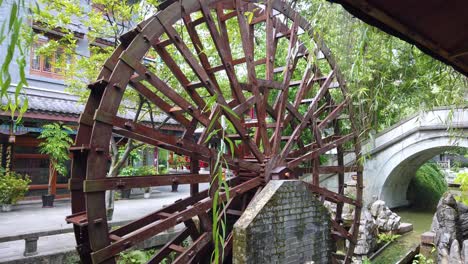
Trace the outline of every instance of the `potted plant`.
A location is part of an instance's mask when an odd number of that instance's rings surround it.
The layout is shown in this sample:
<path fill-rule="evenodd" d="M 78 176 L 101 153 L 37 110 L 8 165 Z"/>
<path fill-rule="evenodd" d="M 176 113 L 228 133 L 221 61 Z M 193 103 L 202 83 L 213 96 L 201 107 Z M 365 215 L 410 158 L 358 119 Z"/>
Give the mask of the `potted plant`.
<path fill-rule="evenodd" d="M 135 176 L 137 173 L 137 169 L 132 166 L 128 166 L 121 169 L 119 176 Z M 120 192 L 120 198 L 123 199 L 129 199 L 131 194 L 131 189 L 127 189 L 127 188 L 125 189 L 121 189 Z"/>
<path fill-rule="evenodd" d="M 27 176 L 23 176 L 17 173 L 13 172 L 3 173 L 3 169 L 0 173 L 0 202 L 2 205 L 2 211 L 6 212 L 11 211 L 11 206 L 17 203 L 17 201 L 23 198 L 25 194 L 28 190 L 30 181 Z"/>
<path fill-rule="evenodd" d="M 137 171 L 136 176 L 143 176 L 156 175 L 157 173 L 157 171 L 155 167 L 150 165 L 146 166 L 142 166 L 137 168 Z M 151 194 L 151 187 L 146 187 L 145 190 L 144 194 L 144 198 L 146 199 L 150 198 Z"/>
<path fill-rule="evenodd" d="M 50 163 L 48 187 L 48 194 L 42 196 L 43 207 L 53 207 L 53 205 L 55 194 L 52 189 L 52 185 L 56 180 L 57 173 L 66 176 L 68 172 L 65 162 L 69 160 L 69 149 L 73 141 L 70 135 L 72 129 L 68 126 L 57 123 L 45 124 L 41 133 L 38 138 L 45 140 L 39 144 L 40 152 L 49 156 Z"/>

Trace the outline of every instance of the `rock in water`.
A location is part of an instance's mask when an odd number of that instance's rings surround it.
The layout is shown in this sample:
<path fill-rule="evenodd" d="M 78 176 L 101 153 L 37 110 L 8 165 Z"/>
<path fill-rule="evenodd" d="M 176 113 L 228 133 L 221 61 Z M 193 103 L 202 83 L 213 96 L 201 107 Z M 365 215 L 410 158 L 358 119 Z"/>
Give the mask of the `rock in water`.
<path fill-rule="evenodd" d="M 385 202 L 381 200 L 376 200 L 370 207 L 371 214 L 376 218 L 376 220 L 379 230 L 385 231 L 385 232 L 398 230 L 401 221 L 401 217 L 400 217 L 395 213 L 390 210 L 385 204 Z"/>
<path fill-rule="evenodd" d="M 454 264 L 462 264 L 460 253 L 460 250 L 458 240 L 453 240 L 453 241 L 450 248 L 449 259 L 449 263 Z"/>

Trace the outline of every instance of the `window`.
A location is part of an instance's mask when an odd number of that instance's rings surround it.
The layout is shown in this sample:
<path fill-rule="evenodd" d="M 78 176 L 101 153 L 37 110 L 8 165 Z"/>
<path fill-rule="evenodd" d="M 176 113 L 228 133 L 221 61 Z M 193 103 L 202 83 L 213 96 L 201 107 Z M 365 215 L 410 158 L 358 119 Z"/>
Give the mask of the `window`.
<path fill-rule="evenodd" d="M 59 48 L 51 54 L 39 54 L 37 51 L 41 46 L 48 42 L 43 40 L 39 40 L 35 43 L 34 43 L 31 49 L 31 53 L 30 74 L 37 75 L 50 78 L 62 79 L 65 72 L 64 69 L 67 65 L 71 63 L 71 57 L 69 54 L 65 54 L 63 48 Z"/>

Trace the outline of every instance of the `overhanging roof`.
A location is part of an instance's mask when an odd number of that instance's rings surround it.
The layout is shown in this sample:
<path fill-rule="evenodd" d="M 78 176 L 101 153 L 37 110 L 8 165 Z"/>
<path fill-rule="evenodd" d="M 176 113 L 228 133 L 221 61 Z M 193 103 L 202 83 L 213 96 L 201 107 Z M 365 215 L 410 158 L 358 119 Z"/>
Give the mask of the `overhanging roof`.
<path fill-rule="evenodd" d="M 369 24 L 377 27 L 390 34 L 400 38 L 418 47 L 423 51 L 433 57 L 451 66 L 466 76 L 468 76 L 468 0 L 453 0 L 449 1 L 443 0 L 410 1 L 406 0 L 328 0 L 341 4 L 347 11 Z"/>

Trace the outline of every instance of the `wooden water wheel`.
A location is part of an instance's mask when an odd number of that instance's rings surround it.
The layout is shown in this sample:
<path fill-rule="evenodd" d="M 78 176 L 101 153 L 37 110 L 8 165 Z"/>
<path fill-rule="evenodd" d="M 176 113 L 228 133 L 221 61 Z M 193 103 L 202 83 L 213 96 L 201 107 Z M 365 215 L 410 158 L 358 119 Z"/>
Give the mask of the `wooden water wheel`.
<path fill-rule="evenodd" d="M 182 0 L 164 2 L 157 13 L 121 37 L 121 44 L 105 64 L 96 82 L 89 85 L 90 95 L 82 114 L 73 152 L 72 175 L 70 182 L 72 201 L 72 215 L 66 218 L 74 227 L 78 251 L 84 263 L 115 263 L 115 256 L 137 244 L 179 224 L 185 225 L 183 231 L 159 251 L 149 263 L 158 263 L 170 254 L 175 255 L 175 263 L 188 263 L 209 262 L 213 248 L 211 215 L 214 187 L 209 191 L 198 191 L 198 183 L 210 182 L 210 175 L 199 174 L 198 160 L 213 164 L 219 154 L 216 145 L 206 143 L 213 131 L 218 141 L 233 143 L 232 152 L 222 155 L 234 176 L 227 179 L 230 195 L 227 201 L 226 188 L 219 188 L 220 199 L 225 201 L 228 235 L 224 244 L 224 262 L 230 262 L 232 243 L 231 227 L 253 197 L 269 180 L 295 178 L 310 175 L 310 190 L 323 200 L 336 204 L 336 211 L 332 220 L 332 237 L 346 242 L 340 253 L 333 254 L 335 261 L 349 263 L 356 243 L 362 196 L 362 174 L 359 166 L 344 166 L 344 154 L 353 150 L 358 158 L 360 150 L 345 83 L 330 51 L 308 23 L 286 3 L 279 0 L 269 0 L 265 3 L 247 0 Z M 166 149 L 191 158 L 190 173 L 186 174 L 106 178 L 109 159 L 109 143 L 113 135 Z M 106 218 L 105 191 L 125 188 L 170 185 L 175 182 L 181 184 L 191 184 L 191 196 L 111 231 Z M 142 97 L 156 109 L 176 121 L 183 131 L 177 135 L 166 134 L 156 127 L 126 118 L 120 110 L 129 103 L 121 98 L 130 91 Z M 344 224 L 342 213 L 345 203 L 354 208 L 353 228 Z M 345 195 L 345 175 L 352 175 L 356 183 L 353 195 Z M 320 186 L 320 179 L 335 175 L 335 187 L 328 189 Z M 147 59 L 149 50 L 158 53 L 151 61 Z M 162 80 L 162 71 L 171 78 Z M 202 131 L 200 135 L 194 136 L 196 128 Z M 228 127 L 222 125 L 220 119 L 225 119 Z M 182 246 L 182 241 L 191 241 L 189 245 Z"/>

